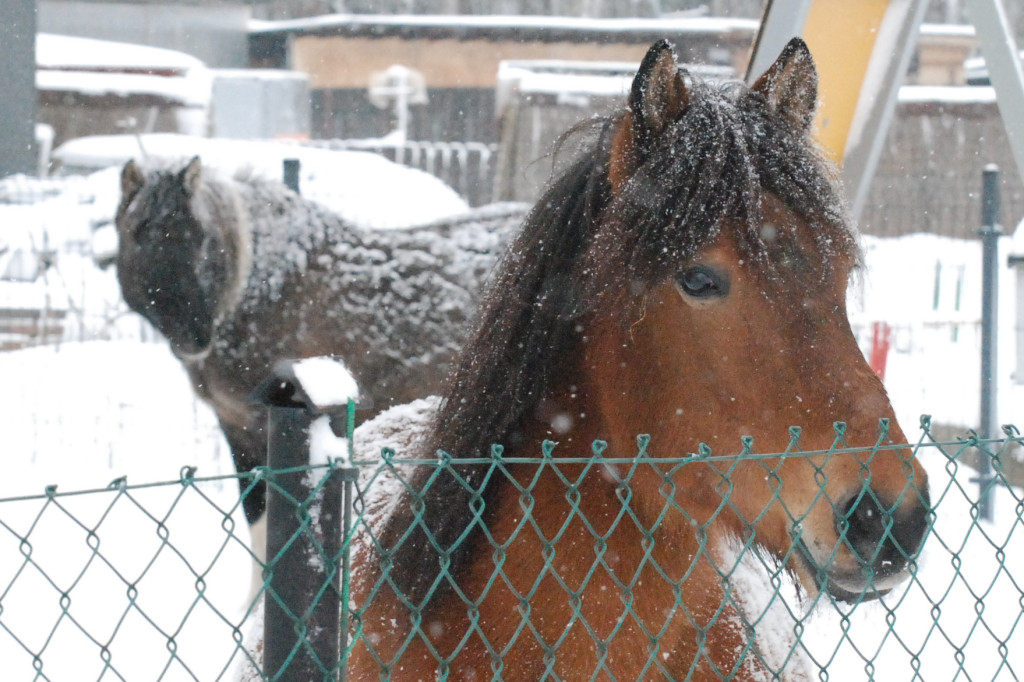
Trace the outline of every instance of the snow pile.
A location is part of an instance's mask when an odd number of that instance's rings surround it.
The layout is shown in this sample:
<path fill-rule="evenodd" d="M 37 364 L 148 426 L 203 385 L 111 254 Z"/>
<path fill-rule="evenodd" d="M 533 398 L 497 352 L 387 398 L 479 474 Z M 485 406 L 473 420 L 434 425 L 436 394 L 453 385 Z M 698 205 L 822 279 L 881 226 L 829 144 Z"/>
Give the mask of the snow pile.
<path fill-rule="evenodd" d="M 133 158 L 143 162 L 184 162 L 194 156 L 200 156 L 205 167 L 217 168 L 229 176 L 243 171 L 280 182 L 283 176 L 283 160 L 294 158 L 300 161 L 299 187 L 302 195 L 323 205 L 347 220 L 364 227 L 391 228 L 423 224 L 461 214 L 468 209 L 468 204 L 452 189 L 439 179 L 422 171 L 394 163 L 377 154 L 366 152 L 319 149 L 286 142 L 214 139 L 166 133 L 162 134 L 91 136 L 68 141 L 53 152 L 53 158 L 69 170 L 120 167 Z"/>
<path fill-rule="evenodd" d="M 349 457 L 347 439 L 336 435 L 331 425 L 331 418 L 327 415 L 322 415 L 314 420 L 310 425 L 309 440 L 309 464 L 314 467 L 326 467 L 322 469 L 318 468 L 309 470 L 306 479 L 306 485 L 311 489 L 316 487 L 327 471 L 326 466 L 331 460 L 340 460 L 347 461 Z"/>
<path fill-rule="evenodd" d="M 359 396 L 359 390 L 355 379 L 346 367 L 343 361 L 337 358 L 318 356 L 297 361 L 292 366 L 295 377 L 312 406 L 320 410 L 346 405 L 349 400 L 356 401 Z"/>
<path fill-rule="evenodd" d="M 320 356 L 295 361 L 291 368 L 307 406 L 321 412 L 334 412 L 359 398 L 359 390 L 355 379 L 340 359 Z M 313 466 L 327 465 L 331 460 L 348 460 L 349 454 L 347 438 L 337 436 L 331 426 L 331 414 L 323 414 L 311 422 L 309 436 L 309 464 Z M 305 484 L 311 489 L 315 488 L 326 469 L 309 471 Z"/>

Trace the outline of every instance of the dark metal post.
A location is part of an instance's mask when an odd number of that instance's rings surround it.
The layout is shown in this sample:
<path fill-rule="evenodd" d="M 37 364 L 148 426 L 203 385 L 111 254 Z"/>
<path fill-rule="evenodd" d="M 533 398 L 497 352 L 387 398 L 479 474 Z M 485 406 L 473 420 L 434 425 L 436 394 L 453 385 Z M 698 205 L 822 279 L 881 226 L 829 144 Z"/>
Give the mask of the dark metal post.
<path fill-rule="evenodd" d="M 267 585 L 264 600 L 264 674 L 271 679 L 286 681 L 334 680 L 340 657 L 340 572 L 337 560 L 342 544 L 343 475 L 341 469 L 310 468 L 310 430 L 314 421 L 334 412 L 336 406 L 317 406 L 309 399 L 295 375 L 292 363 L 283 363 L 257 392 L 256 398 L 268 407 L 267 566 L 263 574 Z"/>
<path fill-rule="evenodd" d="M 288 188 L 297 193 L 301 193 L 299 179 L 300 163 L 299 159 L 291 158 L 283 160 L 283 182 Z"/>
<path fill-rule="evenodd" d="M 36 155 L 35 128 L 37 97 L 35 81 L 36 0 L 4 0 L 0 5 L 0 63 L 3 67 L 0 71 L 0 128 L 0 177 L 16 173 L 35 174 L 40 166 Z"/>
<path fill-rule="evenodd" d="M 981 349 L 980 437 L 990 439 L 999 436 L 997 405 L 997 361 L 998 239 L 1001 235 L 1000 224 L 1000 171 L 995 165 L 989 164 L 983 171 L 982 214 L 981 230 L 983 270 L 982 294 Z M 992 503 L 989 489 L 993 479 L 989 454 L 980 450 L 978 479 L 979 487 L 979 518 L 992 521 Z"/>

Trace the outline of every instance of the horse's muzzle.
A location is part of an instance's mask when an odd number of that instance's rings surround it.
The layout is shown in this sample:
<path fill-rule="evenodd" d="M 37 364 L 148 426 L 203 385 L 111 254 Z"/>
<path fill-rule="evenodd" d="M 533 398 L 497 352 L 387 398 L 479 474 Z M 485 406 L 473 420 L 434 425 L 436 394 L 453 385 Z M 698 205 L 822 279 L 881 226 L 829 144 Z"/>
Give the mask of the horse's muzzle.
<path fill-rule="evenodd" d="M 852 496 L 834 505 L 834 528 L 837 540 L 833 546 L 826 548 L 818 541 L 811 548 L 801 537 L 796 540 L 798 555 L 819 588 L 839 600 L 850 602 L 874 599 L 885 595 L 906 578 L 908 565 L 915 559 L 929 527 L 928 517 L 930 507 L 927 490 L 919 492 L 912 489 L 907 492 L 909 498 L 899 503 L 890 503 L 869 487 L 865 487 Z"/>

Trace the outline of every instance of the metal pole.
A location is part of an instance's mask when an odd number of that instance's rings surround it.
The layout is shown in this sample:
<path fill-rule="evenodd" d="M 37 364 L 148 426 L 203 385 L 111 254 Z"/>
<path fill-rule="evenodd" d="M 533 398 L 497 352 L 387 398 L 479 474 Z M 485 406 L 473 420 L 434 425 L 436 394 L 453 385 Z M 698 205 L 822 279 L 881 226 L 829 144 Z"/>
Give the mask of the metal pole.
<path fill-rule="evenodd" d="M 4 0 L 0 5 L 0 63 L 4 64 L 0 72 L 0 142 L 0 177 L 18 173 L 35 174 L 41 166 L 36 153 L 35 128 L 37 109 L 37 95 L 35 82 L 36 62 L 35 48 L 36 42 L 36 0 Z"/>
<path fill-rule="evenodd" d="M 999 112 L 1003 121 L 1009 147 L 1013 155 L 1019 172 L 1024 174 L 1024 66 L 1021 62 L 1013 28 L 1001 0 L 966 0 L 968 15 L 976 30 L 978 44 L 984 57 L 990 81 L 995 91 Z"/>
<path fill-rule="evenodd" d="M 763 10 L 759 29 L 756 35 L 745 77 L 746 82 L 752 85 L 772 64 L 792 37 L 803 35 L 805 23 L 814 0 L 768 0 Z"/>
<path fill-rule="evenodd" d="M 283 159 L 283 181 L 286 186 L 297 194 L 301 194 L 300 189 L 299 175 L 300 169 L 300 160 L 293 158 Z"/>
<path fill-rule="evenodd" d="M 342 477 L 337 469 L 323 470 L 310 468 L 310 430 L 313 420 L 322 416 L 304 398 L 285 366 L 260 392 L 259 399 L 269 407 L 268 428 L 267 548 L 263 672 L 270 679 L 301 682 L 334 680 L 339 661 L 339 621 L 340 593 L 336 560 L 341 548 L 342 516 Z"/>
<path fill-rule="evenodd" d="M 980 437 L 989 439 L 997 438 L 999 433 L 997 407 L 997 357 L 998 239 L 1001 235 L 1000 226 L 1000 173 L 997 166 L 990 164 L 983 171 L 982 214 L 982 225 L 979 232 L 982 242 L 983 277 L 982 285 L 981 360 Z M 979 486 L 979 518 L 992 521 L 992 506 L 989 488 L 993 479 L 989 454 L 979 448 L 979 471 L 977 479 Z"/>

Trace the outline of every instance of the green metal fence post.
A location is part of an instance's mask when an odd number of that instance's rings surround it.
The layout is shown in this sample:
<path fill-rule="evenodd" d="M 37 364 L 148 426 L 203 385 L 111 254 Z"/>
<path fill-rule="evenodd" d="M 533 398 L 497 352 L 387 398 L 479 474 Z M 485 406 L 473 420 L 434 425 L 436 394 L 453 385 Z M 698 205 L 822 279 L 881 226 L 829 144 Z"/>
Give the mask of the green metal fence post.
<path fill-rule="evenodd" d="M 983 275 L 982 290 L 981 359 L 980 434 L 983 439 L 999 438 L 997 406 L 997 364 L 998 240 L 1001 235 L 1000 226 L 1000 194 L 999 190 L 1000 174 L 998 167 L 990 163 L 983 169 L 982 225 L 979 232 L 982 242 Z M 992 521 L 993 513 L 989 489 L 993 479 L 988 453 L 979 447 L 979 472 L 976 480 L 979 486 L 979 518 Z"/>

